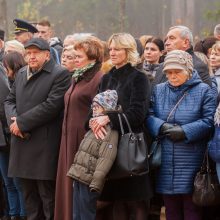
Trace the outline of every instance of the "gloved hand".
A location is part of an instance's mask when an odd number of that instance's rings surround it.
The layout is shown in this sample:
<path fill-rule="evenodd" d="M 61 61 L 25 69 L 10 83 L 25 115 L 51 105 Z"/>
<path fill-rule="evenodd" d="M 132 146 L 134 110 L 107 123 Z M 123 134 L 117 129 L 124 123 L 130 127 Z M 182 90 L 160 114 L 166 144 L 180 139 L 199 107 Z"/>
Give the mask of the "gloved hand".
<path fill-rule="evenodd" d="M 172 128 L 170 128 L 165 131 L 164 134 L 173 141 L 180 141 L 185 139 L 186 137 L 184 131 L 181 126 L 177 125 L 176 125 Z"/>
<path fill-rule="evenodd" d="M 167 130 L 174 127 L 174 125 L 169 123 L 164 122 L 166 123 L 162 124 L 161 128 L 160 126 L 160 130 L 159 134 L 164 135 L 166 130 Z"/>

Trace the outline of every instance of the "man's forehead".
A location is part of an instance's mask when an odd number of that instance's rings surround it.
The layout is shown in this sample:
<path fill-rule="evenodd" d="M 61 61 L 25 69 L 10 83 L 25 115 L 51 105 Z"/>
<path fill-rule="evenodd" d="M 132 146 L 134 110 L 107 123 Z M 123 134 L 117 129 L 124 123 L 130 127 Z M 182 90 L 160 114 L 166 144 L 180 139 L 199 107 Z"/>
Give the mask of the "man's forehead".
<path fill-rule="evenodd" d="M 176 27 L 177 28 L 170 29 L 167 34 L 167 36 L 174 35 L 179 35 L 180 33 L 180 29 Z"/>

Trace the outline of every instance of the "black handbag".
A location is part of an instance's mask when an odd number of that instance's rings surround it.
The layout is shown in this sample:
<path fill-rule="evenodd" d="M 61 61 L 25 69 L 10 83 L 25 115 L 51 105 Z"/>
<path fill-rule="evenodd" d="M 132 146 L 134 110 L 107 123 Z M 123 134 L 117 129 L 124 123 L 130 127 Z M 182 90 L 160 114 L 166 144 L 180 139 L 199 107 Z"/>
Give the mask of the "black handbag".
<path fill-rule="evenodd" d="M 117 155 L 113 165 L 109 173 L 107 178 L 110 179 L 119 179 L 134 176 L 140 176 L 148 173 L 149 171 L 147 145 L 145 141 L 144 134 L 143 132 L 139 133 L 136 133 L 132 132 L 131 127 L 125 114 L 122 114 L 123 118 L 124 118 L 128 128 L 129 132 L 130 133 L 124 133 L 124 128 L 122 123 L 121 116 L 122 115 L 118 114 L 121 132 L 121 136 L 119 142 L 117 151 Z"/>
<path fill-rule="evenodd" d="M 161 163 L 162 152 L 161 151 L 161 139 L 165 136 L 161 135 L 159 136 L 157 136 L 151 145 L 150 148 L 148 156 L 149 160 L 149 165 L 151 169 L 156 169 L 160 167 Z M 177 108 L 180 103 L 187 94 L 188 88 L 187 91 L 185 91 L 183 95 L 178 101 L 174 107 L 173 107 L 168 116 L 166 121 L 167 123 L 174 112 Z"/>
<path fill-rule="evenodd" d="M 156 168 L 155 169 L 160 167 L 161 163 L 161 144 L 160 139 L 158 136 L 153 142 L 150 147 L 149 153 L 148 155 L 149 161 L 149 165 L 151 169 L 152 169 Z"/>
<path fill-rule="evenodd" d="M 199 206 L 208 206 L 219 205 L 220 203 L 220 186 L 217 175 L 215 170 L 210 167 L 210 159 L 207 152 L 206 151 L 204 158 L 203 163 L 200 170 L 196 175 L 195 179 L 194 180 L 194 189 L 192 199 L 195 204 Z"/>

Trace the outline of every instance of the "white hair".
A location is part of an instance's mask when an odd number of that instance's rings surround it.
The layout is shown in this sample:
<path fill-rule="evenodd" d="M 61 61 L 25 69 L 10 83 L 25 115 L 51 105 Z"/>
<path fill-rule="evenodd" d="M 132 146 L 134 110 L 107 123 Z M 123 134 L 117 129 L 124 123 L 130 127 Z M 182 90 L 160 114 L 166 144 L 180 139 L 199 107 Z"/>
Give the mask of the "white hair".
<path fill-rule="evenodd" d="M 181 25 L 176 25 L 178 26 L 173 26 L 168 29 L 170 30 L 174 29 L 178 29 L 180 30 L 180 34 L 181 38 L 186 39 L 188 39 L 190 43 L 191 47 L 193 44 L 193 36 L 191 31 L 188 27 Z"/>

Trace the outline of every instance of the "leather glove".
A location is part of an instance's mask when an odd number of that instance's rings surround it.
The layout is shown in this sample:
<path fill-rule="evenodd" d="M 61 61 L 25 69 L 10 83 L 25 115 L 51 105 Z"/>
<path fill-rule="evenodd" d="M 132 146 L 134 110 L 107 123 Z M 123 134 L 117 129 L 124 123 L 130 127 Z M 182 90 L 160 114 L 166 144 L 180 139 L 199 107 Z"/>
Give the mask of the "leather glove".
<path fill-rule="evenodd" d="M 185 139 L 186 137 L 184 131 L 181 126 L 177 125 L 176 125 L 172 128 L 170 128 L 165 131 L 164 134 L 173 141 L 180 141 Z"/>
<path fill-rule="evenodd" d="M 174 127 L 174 125 L 169 123 L 164 122 L 166 123 L 162 124 L 161 128 L 160 126 L 160 130 L 159 134 L 164 135 L 166 130 L 167 130 Z"/>

